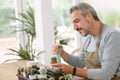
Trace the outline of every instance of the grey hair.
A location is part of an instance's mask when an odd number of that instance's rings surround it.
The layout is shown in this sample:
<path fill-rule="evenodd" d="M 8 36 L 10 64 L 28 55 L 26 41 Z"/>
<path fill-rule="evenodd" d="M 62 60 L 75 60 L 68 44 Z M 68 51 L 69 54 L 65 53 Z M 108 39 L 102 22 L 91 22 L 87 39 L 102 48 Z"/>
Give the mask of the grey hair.
<path fill-rule="evenodd" d="M 94 19 L 99 21 L 99 19 L 97 15 L 96 11 L 93 7 L 86 3 L 80 2 L 80 3 L 72 7 L 71 7 L 70 11 L 70 15 L 73 11 L 77 10 L 81 11 L 84 16 L 89 12 L 91 13 Z"/>

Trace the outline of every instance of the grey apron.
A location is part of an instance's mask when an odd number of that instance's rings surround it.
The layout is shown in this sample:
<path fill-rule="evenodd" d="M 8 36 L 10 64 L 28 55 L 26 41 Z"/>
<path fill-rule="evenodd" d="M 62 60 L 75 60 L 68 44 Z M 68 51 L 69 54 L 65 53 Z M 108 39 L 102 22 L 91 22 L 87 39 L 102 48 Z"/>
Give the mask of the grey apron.
<path fill-rule="evenodd" d="M 98 52 L 101 38 L 101 34 L 103 29 L 104 24 L 102 22 L 100 25 L 98 36 L 98 40 L 96 44 L 96 51 L 94 52 L 87 52 L 86 50 L 85 59 L 85 67 L 88 69 L 94 69 L 101 68 L 101 65 L 99 59 Z M 111 79 L 113 80 L 120 80 L 120 77 L 114 76 L 115 77 Z M 93 80 L 91 79 L 84 79 L 87 80 Z M 89 42 L 88 47 L 90 43 L 91 42 Z"/>

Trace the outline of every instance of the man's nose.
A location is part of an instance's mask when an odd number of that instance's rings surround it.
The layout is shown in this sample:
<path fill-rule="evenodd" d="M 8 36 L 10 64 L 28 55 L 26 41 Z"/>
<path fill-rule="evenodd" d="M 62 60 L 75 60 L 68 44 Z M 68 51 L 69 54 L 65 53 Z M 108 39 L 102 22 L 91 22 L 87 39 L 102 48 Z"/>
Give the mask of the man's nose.
<path fill-rule="evenodd" d="M 73 24 L 74 29 L 75 31 L 78 27 L 76 24 Z"/>
<path fill-rule="evenodd" d="M 78 26 L 76 25 L 72 25 L 74 26 L 74 30 L 77 30 L 78 28 Z"/>

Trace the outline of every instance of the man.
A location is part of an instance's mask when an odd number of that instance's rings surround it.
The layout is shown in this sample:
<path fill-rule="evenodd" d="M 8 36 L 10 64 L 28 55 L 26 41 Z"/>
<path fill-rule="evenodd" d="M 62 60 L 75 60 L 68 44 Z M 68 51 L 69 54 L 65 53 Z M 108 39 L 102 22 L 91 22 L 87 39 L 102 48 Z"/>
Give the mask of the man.
<path fill-rule="evenodd" d="M 90 4 L 84 3 L 79 3 L 71 8 L 70 11 L 72 23 L 74 27 L 74 30 L 76 30 L 83 36 L 87 36 L 87 38 L 84 42 L 82 46 L 82 48 L 78 56 L 75 56 L 71 55 L 64 51 L 63 47 L 60 45 L 53 45 L 52 50 L 55 54 L 59 53 L 64 60 L 65 61 L 70 65 L 63 64 L 57 63 L 59 64 L 53 64 L 52 67 L 57 67 L 65 74 L 71 74 L 77 76 L 82 77 L 86 79 L 101 80 L 120 80 L 120 42 L 119 44 L 120 38 L 120 32 L 114 29 L 108 25 L 107 24 L 103 24 L 99 19 L 94 8 L 89 5 Z M 60 48 L 60 50 L 57 49 Z"/>

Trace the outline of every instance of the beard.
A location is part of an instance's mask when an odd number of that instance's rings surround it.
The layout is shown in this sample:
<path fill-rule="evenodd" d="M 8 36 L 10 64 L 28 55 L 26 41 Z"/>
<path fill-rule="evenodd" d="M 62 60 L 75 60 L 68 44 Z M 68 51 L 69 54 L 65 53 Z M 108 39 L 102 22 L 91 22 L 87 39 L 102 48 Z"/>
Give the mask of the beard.
<path fill-rule="evenodd" d="M 85 37 L 90 34 L 90 31 L 86 30 L 83 31 L 85 32 L 80 32 L 80 34 L 84 37 Z"/>
<path fill-rule="evenodd" d="M 84 36 L 86 36 L 90 34 L 90 31 L 89 30 L 85 30 L 85 32 Z"/>
<path fill-rule="evenodd" d="M 82 36 L 84 37 L 90 34 L 90 27 L 88 26 L 89 27 L 85 28 L 84 29 L 79 27 L 78 29 L 77 27 L 77 30 L 81 35 Z M 81 32 L 81 30 L 82 30 L 82 31 Z"/>

